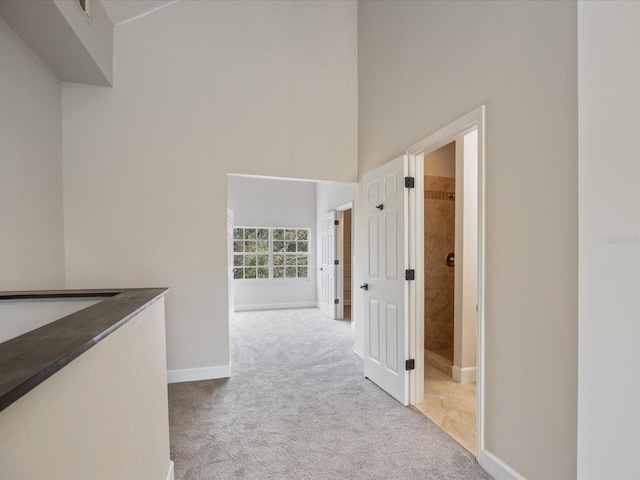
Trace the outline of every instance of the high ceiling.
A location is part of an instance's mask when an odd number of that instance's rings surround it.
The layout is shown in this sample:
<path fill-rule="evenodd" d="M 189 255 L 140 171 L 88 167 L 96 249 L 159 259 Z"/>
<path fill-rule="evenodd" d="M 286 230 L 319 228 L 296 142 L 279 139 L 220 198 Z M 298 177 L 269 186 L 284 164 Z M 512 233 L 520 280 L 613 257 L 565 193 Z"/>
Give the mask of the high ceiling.
<path fill-rule="evenodd" d="M 178 0 L 101 0 L 109 16 L 114 24 L 117 25 L 144 15 L 172 3 Z"/>

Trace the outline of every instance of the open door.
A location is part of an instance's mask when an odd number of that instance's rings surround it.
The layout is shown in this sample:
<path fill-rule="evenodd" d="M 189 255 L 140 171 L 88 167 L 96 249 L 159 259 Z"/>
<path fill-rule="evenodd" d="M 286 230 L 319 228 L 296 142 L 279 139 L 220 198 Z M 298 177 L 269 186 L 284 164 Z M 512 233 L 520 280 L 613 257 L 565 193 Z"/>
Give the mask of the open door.
<path fill-rule="evenodd" d="M 320 274 L 321 288 L 320 310 L 324 314 L 334 319 L 337 319 L 336 290 L 337 275 L 336 254 L 337 228 L 336 222 L 337 220 L 337 212 L 333 211 L 328 213 L 322 218 L 321 231 L 322 242 Z"/>
<path fill-rule="evenodd" d="M 409 314 L 407 278 L 410 278 L 411 271 L 406 272 L 408 260 L 408 190 L 405 186 L 405 178 L 408 174 L 408 157 L 404 155 L 363 176 L 362 203 L 367 222 L 367 246 L 366 255 L 363 259 L 364 272 L 364 283 L 361 287 L 364 291 L 364 329 L 365 333 L 364 364 L 364 375 L 403 404 L 409 405 L 409 370 L 412 366 L 409 360 L 408 318 Z"/>

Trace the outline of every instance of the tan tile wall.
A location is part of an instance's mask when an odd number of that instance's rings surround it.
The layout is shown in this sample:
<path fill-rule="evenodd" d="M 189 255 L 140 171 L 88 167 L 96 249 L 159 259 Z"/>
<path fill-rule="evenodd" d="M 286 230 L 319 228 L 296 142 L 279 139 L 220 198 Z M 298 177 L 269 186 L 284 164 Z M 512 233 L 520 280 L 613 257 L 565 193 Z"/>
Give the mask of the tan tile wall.
<path fill-rule="evenodd" d="M 455 238 L 455 201 L 449 198 L 449 194 L 455 194 L 455 179 L 446 177 L 425 176 L 425 190 L 424 203 L 425 221 L 424 225 L 425 251 L 425 348 L 431 350 L 439 350 L 453 347 L 454 337 L 454 268 L 446 266 L 446 257 L 449 252 L 454 252 Z"/>

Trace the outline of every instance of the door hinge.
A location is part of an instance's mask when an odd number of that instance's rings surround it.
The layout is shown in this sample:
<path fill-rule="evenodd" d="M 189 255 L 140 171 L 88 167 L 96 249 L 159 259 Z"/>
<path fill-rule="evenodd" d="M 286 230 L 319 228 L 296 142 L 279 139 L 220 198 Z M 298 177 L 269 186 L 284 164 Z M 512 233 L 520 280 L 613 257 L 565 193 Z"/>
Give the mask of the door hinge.
<path fill-rule="evenodd" d="M 409 371 L 410 370 L 414 370 L 415 368 L 415 361 L 414 359 L 410 359 L 405 361 L 405 370 Z"/>
<path fill-rule="evenodd" d="M 334 220 L 334 225 L 337 226 L 339 225 L 339 220 Z"/>
<path fill-rule="evenodd" d="M 413 269 L 407 269 L 405 272 L 405 280 L 415 280 L 415 270 Z"/>
<path fill-rule="evenodd" d="M 335 260 L 334 261 L 334 265 L 339 265 L 339 260 L 337 259 Z"/>
<path fill-rule="evenodd" d="M 339 304 L 339 299 L 334 299 L 334 304 Z"/>
<path fill-rule="evenodd" d="M 415 188 L 415 177 L 405 177 L 405 188 Z"/>

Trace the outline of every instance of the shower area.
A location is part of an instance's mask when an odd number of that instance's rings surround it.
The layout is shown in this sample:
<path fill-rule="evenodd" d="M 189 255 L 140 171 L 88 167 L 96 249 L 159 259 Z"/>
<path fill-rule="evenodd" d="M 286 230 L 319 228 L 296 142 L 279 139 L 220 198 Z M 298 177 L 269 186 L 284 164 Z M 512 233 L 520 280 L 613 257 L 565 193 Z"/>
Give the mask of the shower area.
<path fill-rule="evenodd" d="M 455 291 L 455 241 L 456 237 L 455 200 L 455 141 L 425 156 L 424 199 L 424 282 L 425 290 L 424 295 L 425 305 L 424 310 L 425 362 L 451 377 L 454 361 L 454 313 Z"/>

